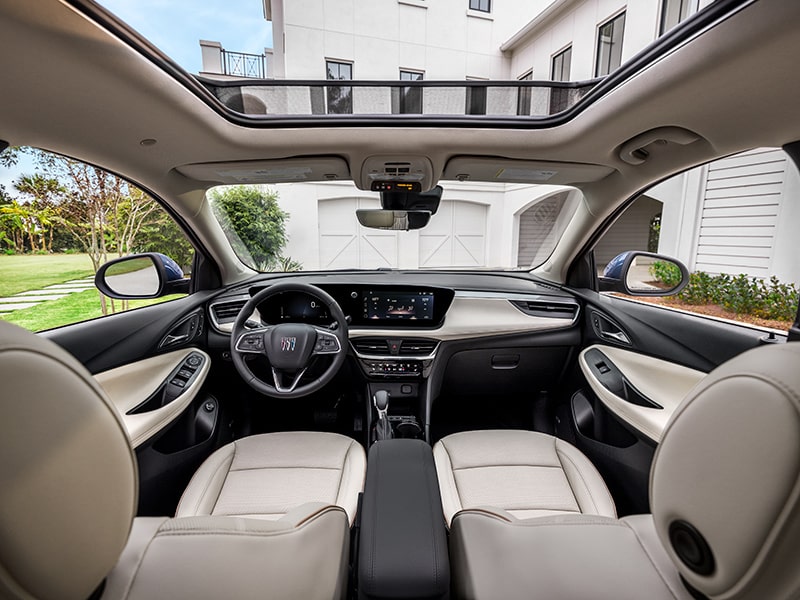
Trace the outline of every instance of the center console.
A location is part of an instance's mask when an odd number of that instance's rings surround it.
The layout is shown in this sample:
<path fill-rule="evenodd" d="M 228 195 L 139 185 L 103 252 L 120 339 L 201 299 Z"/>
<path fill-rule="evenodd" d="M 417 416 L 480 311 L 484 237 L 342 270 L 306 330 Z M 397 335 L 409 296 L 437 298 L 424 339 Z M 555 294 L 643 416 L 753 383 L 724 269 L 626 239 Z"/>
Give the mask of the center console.
<path fill-rule="evenodd" d="M 438 346 L 438 340 L 426 338 L 400 338 L 364 337 L 351 340 L 357 361 L 368 382 L 368 398 L 373 399 L 378 391 L 386 391 L 389 395 L 388 418 L 392 426 L 393 437 L 412 438 L 423 438 L 425 433 L 425 423 L 426 379 L 430 373 Z"/>
<path fill-rule="evenodd" d="M 357 553 L 355 575 L 358 600 L 418 598 L 441 600 L 449 597 L 450 575 L 446 530 L 434 460 L 430 445 L 418 440 L 391 439 L 374 443 L 369 452 L 366 482 L 359 514 Z"/>

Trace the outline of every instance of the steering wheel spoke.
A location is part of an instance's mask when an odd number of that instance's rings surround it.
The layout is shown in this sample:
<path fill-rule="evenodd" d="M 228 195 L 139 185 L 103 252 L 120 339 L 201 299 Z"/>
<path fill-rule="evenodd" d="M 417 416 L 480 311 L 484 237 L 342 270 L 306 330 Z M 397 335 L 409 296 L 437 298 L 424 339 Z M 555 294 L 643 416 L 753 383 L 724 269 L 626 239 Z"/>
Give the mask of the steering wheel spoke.
<path fill-rule="evenodd" d="M 319 355 L 333 355 L 342 352 L 342 347 L 336 335 L 329 330 L 317 327 L 314 328 L 316 335 L 316 341 L 313 349 L 312 356 Z"/>
<path fill-rule="evenodd" d="M 246 330 L 237 338 L 233 347 L 237 351 L 243 354 L 266 354 L 269 337 L 269 333 L 273 326 L 268 326 L 252 330 Z"/>
<path fill-rule="evenodd" d="M 306 367 L 291 375 L 279 369 L 273 367 L 272 372 L 275 388 L 278 393 L 283 394 L 288 394 L 294 392 L 294 391 L 307 369 Z M 284 383 L 285 379 L 291 377 L 291 379 L 287 385 Z"/>

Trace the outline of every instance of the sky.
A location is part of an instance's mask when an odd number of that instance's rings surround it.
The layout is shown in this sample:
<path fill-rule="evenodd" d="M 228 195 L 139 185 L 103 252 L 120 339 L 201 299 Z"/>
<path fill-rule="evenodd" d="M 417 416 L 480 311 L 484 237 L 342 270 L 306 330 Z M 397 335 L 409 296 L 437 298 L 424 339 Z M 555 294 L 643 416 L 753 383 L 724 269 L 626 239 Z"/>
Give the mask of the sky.
<path fill-rule="evenodd" d="M 199 43 L 201 39 L 220 42 L 226 50 L 256 54 L 262 54 L 265 48 L 272 47 L 272 25 L 264 19 L 262 0 L 99 0 L 100 4 L 140 33 L 187 71 L 191 73 L 198 73 L 201 69 L 201 55 Z M 18 164 L 11 168 L 0 167 L 0 182 L 13 197 L 13 183 L 20 175 L 34 173 L 34 166 L 29 157 L 23 156 Z"/>

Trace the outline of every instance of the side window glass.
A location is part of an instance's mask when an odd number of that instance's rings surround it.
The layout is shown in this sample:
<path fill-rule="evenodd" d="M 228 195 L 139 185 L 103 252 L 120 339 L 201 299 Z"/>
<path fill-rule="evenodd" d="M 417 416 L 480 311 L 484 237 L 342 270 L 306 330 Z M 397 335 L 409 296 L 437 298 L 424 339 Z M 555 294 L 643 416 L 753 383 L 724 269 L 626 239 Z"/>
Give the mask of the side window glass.
<path fill-rule="evenodd" d="M 800 177 L 792 161 L 780 148 L 759 148 L 716 161 L 670 178 L 637 197 L 594 247 L 595 263 L 601 276 L 616 255 L 629 250 L 645 250 L 676 258 L 687 266 L 690 273 L 690 283 L 677 296 L 634 299 L 711 317 L 731 320 L 753 326 L 786 331 L 794 320 L 800 287 L 800 262 L 796 258 L 796 237 L 800 221 L 800 207 L 796 201 L 800 188 Z M 654 260 L 648 269 L 651 284 L 664 286 L 675 272 L 666 265 Z"/>
<path fill-rule="evenodd" d="M 152 300 L 114 300 L 101 295 L 93 284 L 94 273 L 108 260 L 140 252 L 160 252 L 174 259 L 189 277 L 195 251 L 183 232 L 161 206 L 144 192 L 126 181 L 99 168 L 62 156 L 31 148 L 9 148 L 0 155 L 0 318 L 34 331 L 40 331 L 173 299 L 178 295 Z"/>

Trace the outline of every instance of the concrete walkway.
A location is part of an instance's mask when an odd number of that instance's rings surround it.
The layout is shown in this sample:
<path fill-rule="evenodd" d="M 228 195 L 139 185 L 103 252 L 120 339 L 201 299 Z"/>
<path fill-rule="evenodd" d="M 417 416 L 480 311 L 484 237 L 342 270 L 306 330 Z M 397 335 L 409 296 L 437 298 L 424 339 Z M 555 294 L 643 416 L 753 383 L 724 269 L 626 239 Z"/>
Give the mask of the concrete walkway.
<path fill-rule="evenodd" d="M 73 280 L 60 284 L 54 284 L 40 289 L 21 292 L 10 297 L 0 298 L 0 315 L 19 310 L 32 307 L 45 302 L 63 298 L 71 294 L 85 291 L 91 289 L 95 289 L 94 284 L 94 276 L 89 276 L 85 278 Z"/>

